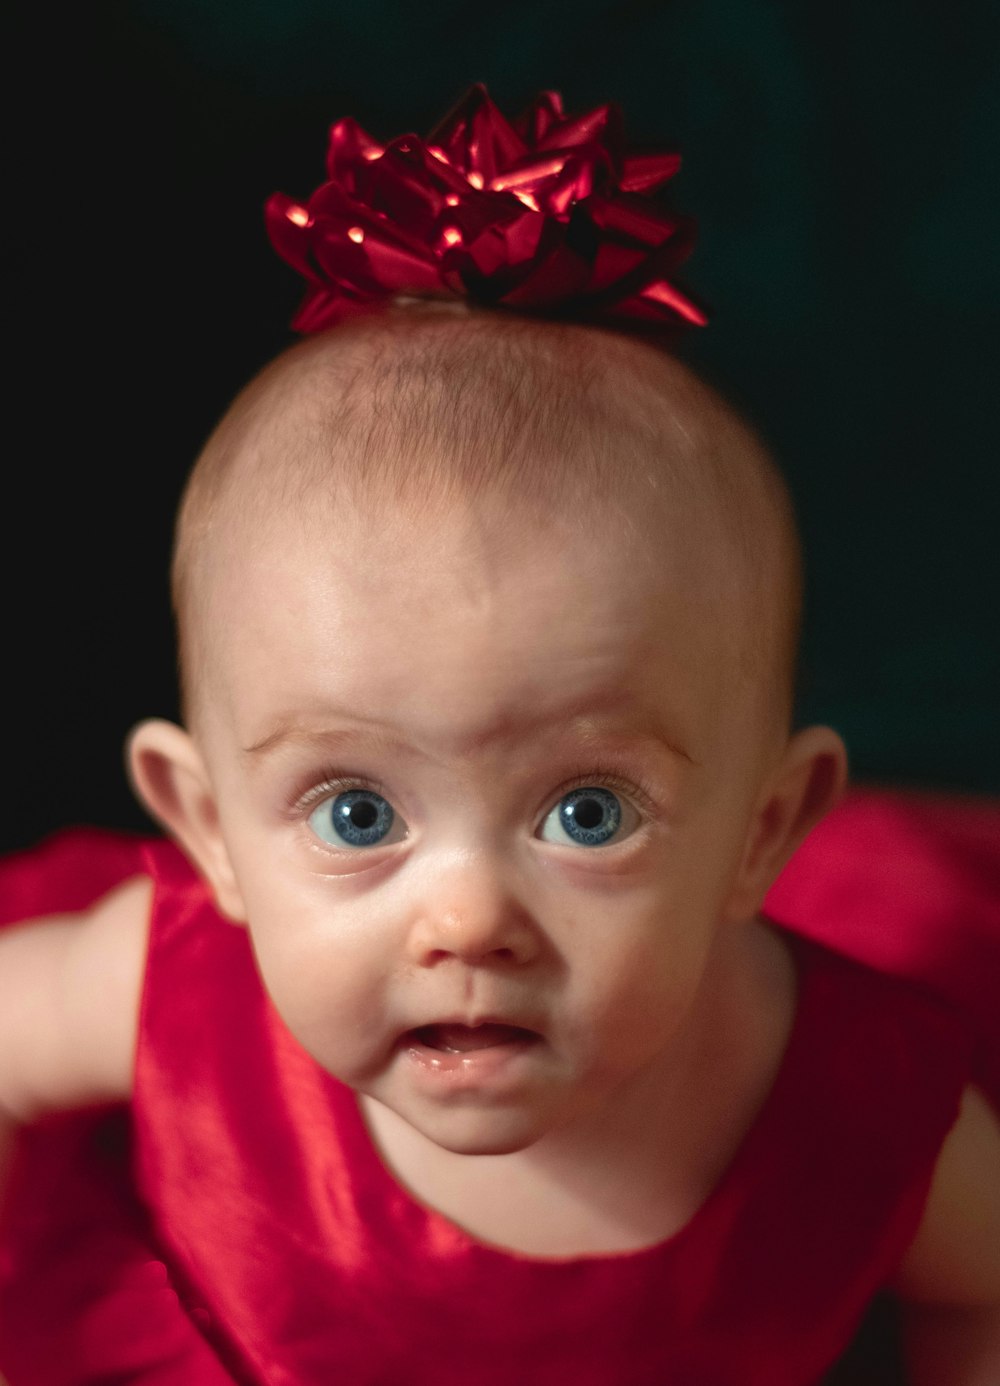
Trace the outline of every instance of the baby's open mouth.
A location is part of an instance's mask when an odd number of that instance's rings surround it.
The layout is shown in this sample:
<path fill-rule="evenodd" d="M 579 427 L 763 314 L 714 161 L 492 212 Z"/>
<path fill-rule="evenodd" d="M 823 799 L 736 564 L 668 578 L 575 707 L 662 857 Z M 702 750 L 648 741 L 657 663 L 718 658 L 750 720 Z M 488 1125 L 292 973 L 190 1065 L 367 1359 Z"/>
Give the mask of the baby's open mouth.
<path fill-rule="evenodd" d="M 426 1025 L 409 1032 L 418 1042 L 430 1048 L 444 1052 L 462 1053 L 510 1044 L 522 1044 L 536 1040 L 540 1037 L 534 1032 L 517 1026 L 493 1022 L 472 1026 L 455 1023 L 446 1023 Z"/>

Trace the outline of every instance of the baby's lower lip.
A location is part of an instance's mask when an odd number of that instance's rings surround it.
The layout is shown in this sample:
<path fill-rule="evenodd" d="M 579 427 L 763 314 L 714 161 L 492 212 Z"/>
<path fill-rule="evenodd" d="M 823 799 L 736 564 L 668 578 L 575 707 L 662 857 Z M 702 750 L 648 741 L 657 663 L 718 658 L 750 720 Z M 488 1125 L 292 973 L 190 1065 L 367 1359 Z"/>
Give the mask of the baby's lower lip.
<path fill-rule="evenodd" d="M 449 1091 L 478 1087 L 485 1082 L 492 1086 L 517 1081 L 523 1064 L 542 1042 L 542 1037 L 535 1032 L 517 1027 L 496 1025 L 474 1027 L 446 1025 L 432 1025 L 409 1031 L 402 1037 L 401 1046 L 423 1084 L 431 1084 L 429 1091 L 435 1091 L 441 1082 L 445 1082 Z"/>

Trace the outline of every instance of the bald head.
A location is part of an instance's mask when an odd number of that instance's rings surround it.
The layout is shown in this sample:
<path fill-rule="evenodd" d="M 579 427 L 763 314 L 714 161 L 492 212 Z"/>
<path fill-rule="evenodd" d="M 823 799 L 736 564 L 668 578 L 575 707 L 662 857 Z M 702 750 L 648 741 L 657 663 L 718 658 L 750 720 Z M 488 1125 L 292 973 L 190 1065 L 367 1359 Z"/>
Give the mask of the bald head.
<path fill-rule="evenodd" d="M 654 581 L 659 558 L 684 554 L 708 594 L 732 679 L 754 685 L 778 724 L 788 725 L 800 608 L 800 559 L 794 523 L 785 487 L 765 449 L 729 406 L 676 360 L 652 345 L 609 331 L 455 307 L 416 304 L 367 315 L 300 343 L 273 362 L 241 393 L 204 448 L 188 483 L 179 518 L 173 577 L 187 715 L 195 720 L 225 613 L 219 608 L 220 576 L 263 551 L 276 524 L 322 528 L 335 544 L 338 527 L 375 523 L 389 544 L 395 528 L 433 530 L 448 514 L 497 529 L 554 528 L 620 545 L 623 562 L 648 564 Z"/>

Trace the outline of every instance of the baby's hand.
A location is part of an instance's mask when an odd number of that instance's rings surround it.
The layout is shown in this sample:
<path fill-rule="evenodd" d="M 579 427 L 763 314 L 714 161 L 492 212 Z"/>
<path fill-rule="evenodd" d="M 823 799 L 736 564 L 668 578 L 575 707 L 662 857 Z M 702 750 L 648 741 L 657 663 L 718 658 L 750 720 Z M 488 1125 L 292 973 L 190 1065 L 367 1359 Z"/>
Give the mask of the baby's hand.
<path fill-rule="evenodd" d="M 142 875 L 125 881 L 86 911 L 34 920 L 0 931 L 0 1127 L 27 1122 L 48 1112 L 126 1100 L 131 1096 L 138 1015 L 147 944 L 152 882 Z"/>

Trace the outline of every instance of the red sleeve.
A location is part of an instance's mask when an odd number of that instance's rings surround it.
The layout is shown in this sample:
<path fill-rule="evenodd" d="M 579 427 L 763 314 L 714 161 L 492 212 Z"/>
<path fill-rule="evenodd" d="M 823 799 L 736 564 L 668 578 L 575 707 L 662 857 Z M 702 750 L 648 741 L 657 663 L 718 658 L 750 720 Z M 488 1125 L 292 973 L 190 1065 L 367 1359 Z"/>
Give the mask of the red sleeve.
<path fill-rule="evenodd" d="M 976 1078 L 1000 1109 L 1000 800 L 926 793 L 855 789 L 810 835 L 773 888 L 766 903 L 767 913 L 787 927 L 878 970 L 913 981 L 960 1011 L 973 1026 L 979 1045 L 975 1061 Z"/>
<path fill-rule="evenodd" d="M 233 1386 L 234 1379 L 210 1349 L 176 1293 L 133 1192 L 129 1166 L 129 1122 L 123 1109 L 60 1116 L 22 1132 L 0 1220 L 0 1368 L 11 1386 L 105 1386 L 112 1381 L 144 1386 Z M 61 833 L 34 848 L 0 861 L 0 926 L 43 913 L 84 908 L 117 883 L 143 869 L 143 854 L 150 844 L 139 837 L 82 829 Z"/>

